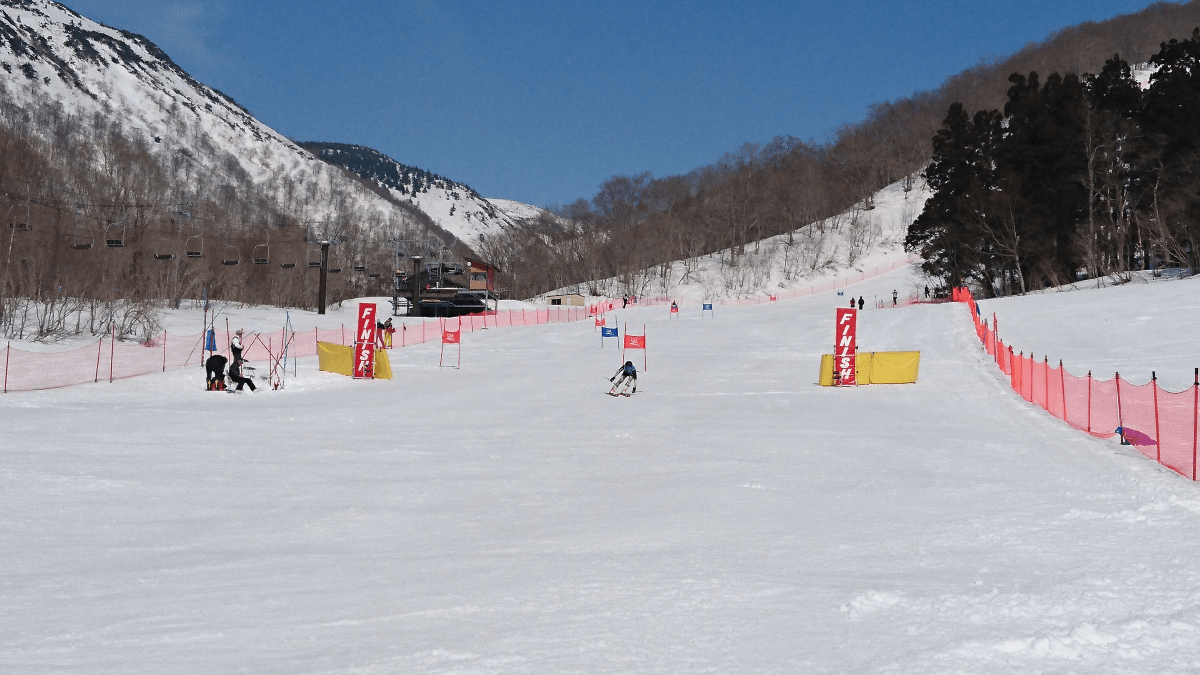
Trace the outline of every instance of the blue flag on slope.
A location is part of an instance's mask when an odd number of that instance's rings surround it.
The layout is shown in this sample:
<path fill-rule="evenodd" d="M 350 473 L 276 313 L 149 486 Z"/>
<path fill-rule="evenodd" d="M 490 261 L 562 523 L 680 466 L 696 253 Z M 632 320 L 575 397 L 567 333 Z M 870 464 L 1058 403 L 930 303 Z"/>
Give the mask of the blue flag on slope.
<path fill-rule="evenodd" d="M 205 350 L 210 351 L 217 351 L 215 334 L 215 330 L 210 328 L 208 331 L 207 336 Z"/>
<path fill-rule="evenodd" d="M 602 338 L 611 337 L 618 337 L 618 328 L 614 327 L 612 328 L 606 327 L 602 327 Z"/>

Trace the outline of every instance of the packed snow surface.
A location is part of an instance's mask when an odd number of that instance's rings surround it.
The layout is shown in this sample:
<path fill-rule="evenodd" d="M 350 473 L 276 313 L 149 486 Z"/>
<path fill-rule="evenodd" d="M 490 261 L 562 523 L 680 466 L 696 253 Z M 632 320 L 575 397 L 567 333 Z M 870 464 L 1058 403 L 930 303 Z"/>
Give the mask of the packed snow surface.
<path fill-rule="evenodd" d="M 700 673 L 1182 673 L 1200 670 L 1200 495 L 1192 483 L 1116 444 L 1079 433 L 1018 399 L 981 352 L 963 304 L 862 311 L 859 332 L 863 350 L 921 349 L 919 383 L 834 390 L 815 386 L 819 355 L 832 347 L 835 293 L 767 305 L 719 308 L 710 319 L 690 305 L 673 321 L 663 307 L 611 312 L 608 323 L 648 333 L 648 367 L 631 399 L 603 395 L 622 356 L 610 339 L 604 349 L 590 322 L 480 331 L 463 337 L 461 370 L 437 368 L 439 344 L 392 351 L 394 381 L 358 382 L 320 372 L 306 360 L 285 390 L 236 395 L 203 392 L 202 373 L 191 369 L 117 382 L 0 397 L 0 547 L 0 671 L 19 673 Z M 1132 287 L 1108 293 L 1107 315 L 1150 316 L 1163 332 L 1195 332 L 1195 322 L 1164 323 L 1177 309 Z M 1096 309 L 1084 292 L 1055 295 L 1055 322 L 1088 321 Z M 911 269 L 849 287 L 868 298 L 914 282 Z M 1131 339 L 1141 325 L 1115 321 L 1103 344 L 1093 332 L 1073 338 L 1098 350 Z M 1026 299 L 989 302 L 1016 331 Z M 1169 352 L 1162 367 L 1191 368 Z"/>

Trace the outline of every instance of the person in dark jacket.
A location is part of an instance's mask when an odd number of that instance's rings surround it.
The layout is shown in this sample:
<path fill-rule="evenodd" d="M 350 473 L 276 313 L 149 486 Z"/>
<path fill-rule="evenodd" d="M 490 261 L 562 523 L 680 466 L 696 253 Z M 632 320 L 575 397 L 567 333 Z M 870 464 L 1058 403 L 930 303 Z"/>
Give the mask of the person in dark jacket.
<path fill-rule="evenodd" d="M 225 389 L 225 367 L 227 362 L 227 358 L 219 354 L 214 354 L 205 361 L 206 373 L 206 389 L 212 391 L 214 390 L 219 391 Z"/>
<path fill-rule="evenodd" d="M 628 361 L 622 365 L 610 379 L 610 382 L 616 382 L 610 390 L 609 394 L 616 395 L 616 390 L 624 384 L 627 390 L 632 383 L 632 393 L 636 393 L 637 379 L 637 373 L 636 369 L 631 361 Z"/>
<path fill-rule="evenodd" d="M 236 391 L 242 391 L 244 385 L 248 385 L 252 393 L 257 389 L 251 377 L 243 377 L 242 364 L 239 360 L 234 360 L 229 365 L 229 379 L 233 382 L 237 384 Z"/>
<path fill-rule="evenodd" d="M 861 295 L 858 299 L 857 304 L 859 310 L 863 309 L 865 305 L 865 301 L 863 297 Z"/>
<path fill-rule="evenodd" d="M 242 356 L 243 350 L 242 338 L 244 334 L 243 330 L 239 328 L 235 333 L 230 346 L 230 350 L 232 355 L 232 359 L 236 364 L 244 361 Z"/>

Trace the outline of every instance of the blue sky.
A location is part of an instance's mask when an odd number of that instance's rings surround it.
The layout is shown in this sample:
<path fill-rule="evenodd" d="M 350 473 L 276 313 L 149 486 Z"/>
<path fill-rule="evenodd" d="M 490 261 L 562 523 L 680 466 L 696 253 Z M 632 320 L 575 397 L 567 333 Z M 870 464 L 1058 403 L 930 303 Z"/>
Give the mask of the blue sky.
<path fill-rule="evenodd" d="M 749 142 L 763 143 L 780 134 L 824 141 L 840 125 L 861 120 L 869 104 L 937 87 L 945 78 L 986 58 L 1008 54 L 1063 27 L 1140 10 L 1151 0 L 857 0 L 759 3 L 612 1 L 602 3 L 343 0 L 334 2 L 311 0 L 70 0 L 68 6 L 89 18 L 147 36 L 197 79 L 227 93 L 269 125 L 294 139 L 357 143 L 471 186 L 484 195 L 543 205 L 591 197 L 606 177 L 649 171 L 658 176 L 687 172 Z"/>

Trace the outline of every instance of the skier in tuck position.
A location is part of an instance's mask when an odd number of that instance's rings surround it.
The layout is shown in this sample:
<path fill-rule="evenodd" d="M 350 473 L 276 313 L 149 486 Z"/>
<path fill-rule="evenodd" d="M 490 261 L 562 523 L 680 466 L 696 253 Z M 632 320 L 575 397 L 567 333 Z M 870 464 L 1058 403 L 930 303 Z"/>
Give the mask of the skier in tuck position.
<path fill-rule="evenodd" d="M 637 373 L 636 369 L 631 361 L 628 361 L 622 365 L 610 379 L 610 382 L 616 382 L 607 394 L 615 396 L 622 395 L 628 396 L 632 393 L 636 393 L 637 381 Z M 616 393 L 617 388 L 622 386 L 626 387 L 620 393 Z M 630 386 L 632 384 L 632 392 L 627 392 Z"/>

